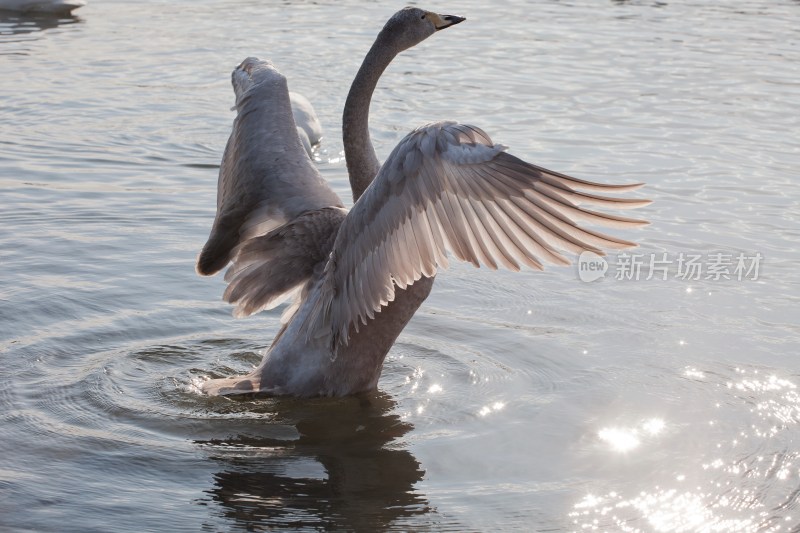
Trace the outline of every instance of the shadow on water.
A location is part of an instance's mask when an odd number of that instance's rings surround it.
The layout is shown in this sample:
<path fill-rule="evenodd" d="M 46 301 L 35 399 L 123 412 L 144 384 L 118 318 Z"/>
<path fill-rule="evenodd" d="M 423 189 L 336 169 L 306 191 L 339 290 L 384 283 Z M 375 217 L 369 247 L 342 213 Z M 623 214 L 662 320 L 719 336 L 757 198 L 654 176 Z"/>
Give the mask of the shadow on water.
<path fill-rule="evenodd" d="M 646 5 L 651 7 L 662 8 L 669 6 L 667 2 L 656 0 L 652 2 L 644 3 L 631 0 L 611 0 L 612 4 L 620 6 L 633 5 L 637 6 Z"/>
<path fill-rule="evenodd" d="M 196 442 L 222 467 L 213 477 L 215 485 L 207 492 L 223 508 L 223 516 L 248 529 L 259 526 L 281 529 L 302 527 L 355 530 L 383 530 L 397 522 L 431 513 L 426 498 L 415 490 L 414 485 L 422 479 L 424 472 L 412 453 L 392 445 L 413 427 L 392 412 L 396 404 L 389 396 L 376 393 L 354 398 L 309 400 L 271 399 L 271 412 L 280 413 L 280 420 L 273 419 L 269 424 L 276 436 L 237 436 Z"/>
<path fill-rule="evenodd" d="M 74 15 L 45 13 L 23 13 L 11 11 L 5 11 L 0 8 L 0 43 L 7 41 L 9 36 L 22 36 L 56 28 L 60 26 L 64 26 L 82 23 L 83 19 Z"/>

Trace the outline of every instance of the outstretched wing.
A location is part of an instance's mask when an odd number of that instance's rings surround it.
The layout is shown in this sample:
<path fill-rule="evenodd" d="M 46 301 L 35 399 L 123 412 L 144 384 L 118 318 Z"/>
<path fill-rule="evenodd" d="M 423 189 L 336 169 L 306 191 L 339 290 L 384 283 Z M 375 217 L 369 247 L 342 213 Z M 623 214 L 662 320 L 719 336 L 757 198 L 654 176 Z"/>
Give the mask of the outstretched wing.
<path fill-rule="evenodd" d="M 395 286 L 405 287 L 447 265 L 447 251 L 460 260 L 495 269 L 500 265 L 515 271 L 523 264 L 541 270 L 544 262 L 565 265 L 570 263 L 559 250 L 580 253 L 586 249 L 602 255 L 602 248 L 628 248 L 636 244 L 577 226 L 578 220 L 619 228 L 641 226 L 648 222 L 580 208 L 584 204 L 615 208 L 633 208 L 649 204 L 648 200 L 611 198 L 580 191 L 605 192 L 627 192 L 642 185 L 605 185 L 580 180 L 533 165 L 504 152 L 505 147 L 493 143 L 481 129 L 452 122 L 441 122 L 419 128 L 402 140 L 383 165 L 377 177 L 349 213 L 339 229 L 325 272 L 320 298 L 311 315 L 310 334 L 332 333 L 335 346 L 347 343 L 350 325 L 358 327 L 394 299 Z"/>
<path fill-rule="evenodd" d="M 232 82 L 236 96 L 237 116 L 223 156 L 219 174 L 216 217 L 209 238 L 197 260 L 197 272 L 202 275 L 211 275 L 222 269 L 232 259 L 236 247 L 253 237 L 267 233 L 291 222 L 302 214 L 333 206 L 342 207 L 341 200 L 321 177 L 302 146 L 293 119 L 286 79 L 269 62 L 247 57 L 232 73 Z"/>

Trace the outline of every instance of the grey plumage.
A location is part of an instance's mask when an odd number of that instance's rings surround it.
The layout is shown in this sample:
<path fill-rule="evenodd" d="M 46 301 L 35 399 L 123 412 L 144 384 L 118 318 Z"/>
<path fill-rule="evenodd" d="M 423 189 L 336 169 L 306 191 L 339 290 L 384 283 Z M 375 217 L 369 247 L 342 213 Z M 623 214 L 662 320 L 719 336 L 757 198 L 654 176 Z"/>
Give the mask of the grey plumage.
<path fill-rule="evenodd" d="M 248 58 L 232 74 L 238 114 L 220 167 L 217 214 L 209 239 L 198 259 L 197 272 L 213 275 L 231 261 L 224 298 L 236 305 L 235 314 L 241 317 L 276 305 L 292 294 L 296 297 L 284 324 L 258 368 L 244 376 L 207 381 L 202 388 L 211 395 L 262 392 L 305 396 L 350 394 L 376 388 L 386 353 L 431 289 L 435 273 L 448 265 L 448 254 L 477 266 L 542 269 L 545 263 L 570 264 L 562 253 L 627 248 L 635 243 L 577 226 L 579 220 L 619 229 L 640 226 L 644 221 L 587 209 L 584 205 L 622 209 L 644 206 L 649 201 L 608 197 L 596 193 L 618 193 L 636 189 L 636 185 L 605 185 L 577 179 L 529 164 L 509 154 L 477 127 L 443 121 L 418 128 L 403 139 L 381 167 L 369 138 L 368 115 L 371 97 L 380 76 L 396 54 L 462 19 L 405 7 L 388 21 L 367 55 L 350 89 L 343 116 L 343 133 L 348 170 L 355 203 L 349 214 L 306 156 L 293 119 L 286 81 L 269 62 Z"/>
<path fill-rule="evenodd" d="M 328 258 L 338 229 L 347 214 L 343 208 L 328 207 L 303 214 L 264 235 L 249 239 L 239 246 L 234 256 L 234 263 L 225 274 L 225 279 L 229 284 L 223 297 L 228 302 L 237 305 L 233 315 L 238 317 L 247 316 L 264 309 L 271 309 L 284 301 L 291 294 L 309 281 L 317 268 L 321 267 Z"/>
<path fill-rule="evenodd" d="M 292 116 L 286 79 L 269 62 L 247 57 L 232 73 L 232 83 L 235 89 L 237 114 L 221 163 L 218 182 L 217 213 L 209 238 L 197 260 L 197 272 L 203 275 L 211 275 L 222 269 L 232 258 L 232 250 L 248 237 L 286 224 L 305 212 L 331 206 L 342 206 L 341 202 L 307 156 L 298 136 Z"/>

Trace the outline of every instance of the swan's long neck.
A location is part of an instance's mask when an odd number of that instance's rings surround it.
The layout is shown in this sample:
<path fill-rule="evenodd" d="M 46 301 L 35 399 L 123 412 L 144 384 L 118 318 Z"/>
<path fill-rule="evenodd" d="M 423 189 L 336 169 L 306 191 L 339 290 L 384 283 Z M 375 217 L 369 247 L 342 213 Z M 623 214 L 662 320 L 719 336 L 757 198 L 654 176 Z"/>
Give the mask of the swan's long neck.
<path fill-rule="evenodd" d="M 363 389 L 353 388 L 350 392 L 373 389 L 377 383 L 384 359 L 400 333 L 429 294 L 435 278 L 423 277 L 405 289 L 396 288 L 394 300 L 371 320 L 368 325 L 356 332 L 351 330 L 349 343 L 345 349 L 341 350 L 336 360 L 339 366 L 335 373 L 335 379 L 344 382 L 351 382 L 353 376 L 371 379 Z M 345 104 L 343 116 L 343 139 L 348 173 L 355 202 L 359 198 L 378 173 L 380 165 L 370 138 L 368 120 L 371 97 L 384 70 L 401 50 L 391 45 L 388 37 L 382 31 L 366 56 L 353 82 Z"/>
<path fill-rule="evenodd" d="M 369 130 L 369 109 L 372 95 L 380 77 L 397 53 L 386 42 L 381 33 L 378 37 L 366 56 L 352 84 L 345 104 L 343 116 L 343 141 L 348 172 L 354 201 L 358 199 L 374 178 L 381 167 L 371 141 Z"/>

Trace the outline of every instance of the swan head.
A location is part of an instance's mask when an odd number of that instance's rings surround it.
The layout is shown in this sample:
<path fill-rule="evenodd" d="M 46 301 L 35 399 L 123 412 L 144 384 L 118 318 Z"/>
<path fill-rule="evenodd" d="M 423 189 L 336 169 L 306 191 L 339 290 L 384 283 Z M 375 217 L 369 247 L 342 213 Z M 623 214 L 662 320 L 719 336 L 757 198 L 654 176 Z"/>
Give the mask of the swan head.
<path fill-rule="evenodd" d="M 396 46 L 398 51 L 406 50 L 421 42 L 436 32 L 464 21 L 464 17 L 438 14 L 415 7 L 406 7 L 393 15 L 387 22 L 381 32 L 380 37 L 391 41 Z"/>

